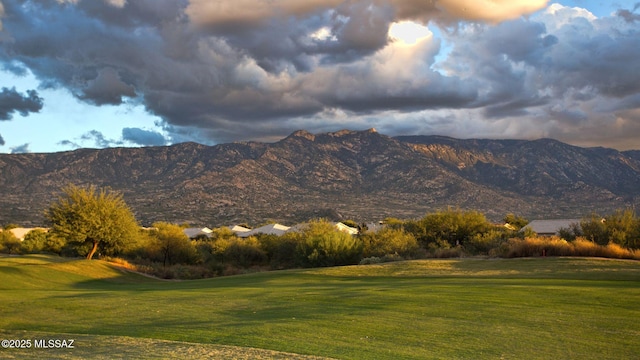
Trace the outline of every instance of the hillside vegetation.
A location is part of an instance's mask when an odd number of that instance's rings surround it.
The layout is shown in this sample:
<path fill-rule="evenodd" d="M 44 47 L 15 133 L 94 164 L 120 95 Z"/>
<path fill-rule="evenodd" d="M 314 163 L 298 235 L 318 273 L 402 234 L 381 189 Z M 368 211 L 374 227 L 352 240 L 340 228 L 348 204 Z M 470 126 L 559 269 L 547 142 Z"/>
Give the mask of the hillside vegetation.
<path fill-rule="evenodd" d="M 51 231 L 36 230 L 27 233 L 22 243 L 8 231 L 0 232 L 0 252 L 11 254 L 40 253 L 52 253 L 67 256 L 85 256 L 90 260 L 96 252 L 102 259 L 110 259 L 125 267 L 164 278 L 193 279 L 277 269 L 369 264 L 411 259 L 486 256 L 490 257 L 585 256 L 640 260 L 640 220 L 632 210 L 619 211 L 605 217 L 593 215 L 559 230 L 559 236 L 537 237 L 524 218 L 509 213 L 504 219 L 506 226 L 492 224 L 480 212 L 452 209 L 426 214 L 423 218 L 405 220 L 388 218 L 383 226 L 370 230 L 361 225 L 358 235 L 347 234 L 326 220 L 313 220 L 281 235 L 259 233 L 242 237 L 226 227 L 218 228 L 190 239 L 182 226 L 164 222 L 154 223 L 152 229 L 140 229 L 121 197 L 89 188 L 69 187 L 69 196 L 52 205 L 49 211 L 52 224 Z M 79 200 L 71 197 L 82 193 Z"/>
<path fill-rule="evenodd" d="M 468 359 L 544 359 L 555 358 L 610 359 L 634 358 L 640 351 L 637 300 L 640 296 L 640 264 L 634 261 L 575 258 L 501 259 L 493 260 L 422 260 L 371 265 L 280 271 L 193 281 L 162 281 L 127 272 L 101 261 L 74 260 L 40 255 L 0 257 L 0 334 L 13 337 L 77 338 L 76 349 L 40 350 L 3 349 L 0 356 L 20 358 L 82 358 L 95 347 L 97 355 L 112 358 L 125 357 L 146 358 L 169 356 L 182 349 L 181 357 L 202 358 L 207 351 L 220 351 L 220 358 L 246 358 L 255 349 L 347 359 Z M 217 345 L 241 347 L 220 349 Z"/>
<path fill-rule="evenodd" d="M 91 184 L 120 191 L 142 224 L 148 226 L 157 221 L 188 222 L 217 227 L 246 222 L 262 223 L 268 220 L 291 224 L 317 217 L 325 217 L 331 220 L 355 219 L 359 222 L 378 221 L 390 216 L 411 218 L 452 205 L 481 211 L 495 221 L 507 213 L 515 212 L 528 218 L 579 218 L 593 211 L 608 212 L 618 208 L 640 207 L 640 160 L 635 152 L 620 152 L 613 149 L 576 147 L 549 139 L 530 141 L 500 140 L 462 140 L 432 136 L 392 138 L 371 130 L 313 134 L 301 130 L 275 143 L 238 143 L 209 146 L 187 143 L 167 147 L 87 149 L 51 154 L 0 154 L 0 222 L 39 226 L 43 223 L 43 213 L 65 184 Z"/>

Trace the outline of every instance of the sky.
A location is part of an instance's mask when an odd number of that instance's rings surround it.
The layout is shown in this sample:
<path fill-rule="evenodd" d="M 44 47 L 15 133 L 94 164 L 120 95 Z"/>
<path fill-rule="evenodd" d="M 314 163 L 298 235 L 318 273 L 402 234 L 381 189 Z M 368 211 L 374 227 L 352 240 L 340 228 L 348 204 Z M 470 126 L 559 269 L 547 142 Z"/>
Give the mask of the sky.
<path fill-rule="evenodd" d="M 640 1 L 537 0 L 133 0 L 0 0 L 0 153 L 53 152 L 92 148 L 169 145 L 189 141 L 210 145 L 239 141 L 276 141 L 301 128 L 314 133 L 374 128 L 386 135 L 442 135 L 460 138 L 522 139 L 552 138 L 578 146 L 602 146 L 621 150 L 640 149 Z"/>

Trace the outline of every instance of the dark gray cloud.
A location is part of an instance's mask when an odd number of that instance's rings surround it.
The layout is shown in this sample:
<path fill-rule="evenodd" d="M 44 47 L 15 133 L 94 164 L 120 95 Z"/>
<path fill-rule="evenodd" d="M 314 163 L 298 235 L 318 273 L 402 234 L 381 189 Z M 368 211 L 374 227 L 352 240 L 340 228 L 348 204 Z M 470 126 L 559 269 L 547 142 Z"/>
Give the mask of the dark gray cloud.
<path fill-rule="evenodd" d="M 43 108 L 43 99 L 39 97 L 36 90 L 27 90 L 26 94 L 24 95 L 20 93 L 14 88 L 9 89 L 4 86 L 0 92 L 0 120 L 11 120 L 13 116 L 16 112 L 22 116 L 27 116 L 29 113 L 38 112 Z"/>
<path fill-rule="evenodd" d="M 369 114 L 377 109 L 393 109 L 404 112 L 419 109 L 465 106 L 476 97 L 476 90 L 456 77 L 448 77 L 428 69 L 425 74 L 407 74 L 395 79 L 388 74 L 378 77 L 376 62 L 389 64 L 393 62 L 376 54 L 389 45 L 387 34 L 390 23 L 400 18 L 419 17 L 425 22 L 432 18 L 453 20 L 470 14 L 456 14 L 454 0 L 441 1 L 441 6 L 410 0 L 370 1 L 315 0 L 306 2 L 279 0 L 275 2 L 253 1 L 227 2 L 130 0 L 126 1 L 67 1 L 45 0 L 31 1 L 27 7 L 22 0 L 2 0 L 8 16 L 3 19 L 6 33 L 12 39 L 0 46 L 0 58 L 8 69 L 17 73 L 27 68 L 47 87 L 67 88 L 79 99 L 97 105 L 119 105 L 128 97 L 143 102 L 149 112 L 161 117 L 170 129 L 198 129 L 216 142 L 269 135 L 276 128 L 288 133 L 287 119 L 315 117 L 336 108 L 356 113 Z M 507 18 L 541 8 L 540 0 L 504 1 L 505 13 L 497 16 Z M 417 59 L 416 64 L 433 64 L 435 53 L 421 53 L 425 59 Z M 493 16 L 481 11 L 482 3 L 473 18 L 493 21 Z M 326 37 L 316 36 L 320 30 L 328 32 Z M 96 144 L 109 144 L 96 136 Z M 402 82 L 411 83 L 404 88 Z"/>
<path fill-rule="evenodd" d="M 392 135 L 414 128 L 464 137 L 476 135 L 561 136 L 566 140 L 583 137 L 598 127 L 613 123 L 633 132 L 638 106 L 634 99 L 640 91 L 640 72 L 636 70 L 640 51 L 637 8 L 619 10 L 615 15 L 597 19 L 587 12 L 555 5 L 525 18 L 520 16 L 544 8 L 546 0 L 478 0 L 461 7 L 459 0 L 377 0 L 355 1 L 333 0 L 135 0 L 69 1 L 47 0 L 0 0 L 4 7 L 0 37 L 0 61 L 4 69 L 16 74 L 33 73 L 45 88 L 66 88 L 80 100 L 95 105 L 118 105 L 129 102 L 142 103 L 149 113 L 160 116 L 164 135 L 132 127 L 123 129 L 121 140 L 106 139 L 99 130 L 67 145 L 88 140 L 100 147 L 131 143 L 151 145 L 190 140 L 210 142 L 275 138 L 301 128 L 322 131 L 348 127 L 355 128 L 380 127 Z M 391 23 L 408 19 L 439 28 L 445 41 L 430 36 L 411 46 L 403 46 L 387 37 Z"/>
<path fill-rule="evenodd" d="M 10 148 L 11 155 L 12 154 L 28 153 L 30 152 L 29 147 L 29 143 L 25 143 L 25 144 L 13 147 Z"/>
<path fill-rule="evenodd" d="M 166 145 L 167 141 L 163 135 L 157 132 L 153 131 L 146 130 L 138 128 L 124 128 L 122 131 L 122 136 L 123 140 L 139 145 L 146 146 L 159 146 Z"/>
<path fill-rule="evenodd" d="M 529 122 L 539 130 L 530 132 L 529 136 L 546 136 L 581 144 L 593 144 L 595 140 L 603 141 L 603 134 L 607 134 L 612 144 L 628 136 L 623 132 L 640 136 L 637 116 L 632 114 L 640 109 L 637 99 L 640 89 L 640 76 L 635 59 L 640 58 L 640 41 L 638 26 L 615 16 L 598 19 L 586 11 L 554 5 L 538 16 L 504 22 L 494 26 L 478 25 L 457 28 L 446 35 L 454 45 L 449 57 L 443 66 L 463 79 L 478 81 L 479 96 L 475 107 L 482 109 L 485 120 L 510 124 L 505 131 L 521 126 L 516 123 Z M 618 146 L 627 147 L 630 142 L 621 140 Z"/>
<path fill-rule="evenodd" d="M 5 141 L 1 134 L 0 135 L 0 146 L 4 146 L 5 145 Z"/>
<path fill-rule="evenodd" d="M 88 100 L 97 105 L 111 104 L 112 105 L 119 105 L 123 103 L 123 97 L 135 97 L 136 95 L 134 87 L 123 82 L 120 77 L 117 71 L 108 67 L 98 71 L 97 77 L 95 79 L 88 81 L 87 86 L 83 88 L 83 93 L 80 98 Z"/>

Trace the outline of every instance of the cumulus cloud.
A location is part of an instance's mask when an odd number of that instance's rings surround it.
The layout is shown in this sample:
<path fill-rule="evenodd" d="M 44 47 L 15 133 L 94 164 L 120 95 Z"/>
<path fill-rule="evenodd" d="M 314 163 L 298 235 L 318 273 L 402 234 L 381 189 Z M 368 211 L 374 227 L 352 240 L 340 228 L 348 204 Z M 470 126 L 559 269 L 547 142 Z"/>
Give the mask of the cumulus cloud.
<path fill-rule="evenodd" d="M 183 133 L 199 129 L 213 142 L 268 135 L 276 128 L 281 132 L 289 130 L 286 119 L 327 114 L 336 108 L 357 113 L 370 113 L 377 109 L 395 109 L 401 111 L 452 106 L 465 106 L 476 97 L 476 89 L 454 77 L 448 77 L 430 69 L 439 48 L 439 42 L 431 41 L 410 54 L 389 42 L 388 30 L 391 23 L 401 18 L 421 17 L 423 23 L 436 18 L 450 20 L 465 18 L 490 21 L 517 16 L 535 10 L 541 1 L 503 1 L 499 14 L 489 15 L 492 2 L 460 10 L 461 4 L 453 0 L 431 2 L 400 0 L 347 2 L 340 0 L 316 0 L 303 2 L 290 0 L 264 1 L 162 1 L 139 0 L 121 1 L 65 1 L 63 7 L 52 0 L 43 0 L 24 7 L 19 0 L 3 0 L 12 15 L 7 28 L 13 40 L 0 50 L 4 63 L 21 64 L 35 74 L 45 87 L 65 87 L 80 99 L 96 105 L 120 105 L 126 97 L 143 101 L 148 111 L 161 117 L 170 129 L 182 129 Z M 312 36 L 320 29 L 326 29 L 328 36 L 321 38 Z M 425 72 L 417 75 L 408 71 L 393 73 L 402 68 Z M 93 135 L 97 144 L 110 144 Z"/>
<path fill-rule="evenodd" d="M 636 6 L 599 19 L 584 9 L 567 7 L 542 0 L 385 0 L 348 1 L 340 0 L 179 0 L 32 1 L 27 7 L 22 0 L 2 0 L 5 13 L 0 51 L 3 68 L 16 74 L 27 69 L 41 81 L 41 87 L 66 88 L 80 100 L 97 106 L 142 103 L 149 113 L 160 116 L 164 134 L 132 127 L 123 129 L 121 140 L 107 139 L 97 130 L 76 142 L 89 141 L 101 147 L 128 143 L 151 145 L 190 140 L 206 142 L 278 138 L 298 128 L 321 131 L 347 127 L 364 128 L 375 126 L 391 135 L 420 130 L 463 137 L 474 135 L 531 137 L 552 136 L 574 141 L 601 140 L 601 134 L 635 134 L 640 84 L 636 63 L 640 52 Z M 388 37 L 389 26 L 405 19 L 440 30 L 410 46 Z M 0 114 L 22 113 L 19 107 L 0 107 Z M 619 129 L 592 134 L 599 125 Z"/>
<path fill-rule="evenodd" d="M 43 99 L 38 94 L 36 90 L 27 90 L 26 95 L 21 94 L 14 88 L 9 89 L 4 86 L 0 92 L 0 120 L 11 120 L 15 112 L 19 113 L 22 116 L 27 116 L 29 113 L 38 112 L 43 108 Z"/>
<path fill-rule="evenodd" d="M 146 130 L 138 128 L 124 128 L 122 131 L 122 136 L 123 140 L 139 145 L 146 146 L 159 146 L 166 145 L 167 141 L 163 135 L 157 132 L 153 131 Z"/>
<path fill-rule="evenodd" d="M 136 95 L 134 87 L 123 82 L 120 77 L 117 71 L 112 68 L 107 67 L 98 71 L 97 77 L 95 79 L 88 81 L 87 86 L 83 89 L 83 93 L 80 97 L 83 99 L 89 100 L 97 105 L 103 105 L 105 104 L 118 105 L 123 103 L 122 97 L 135 97 Z"/>
<path fill-rule="evenodd" d="M 305 1 L 289 0 L 222 0 L 213 2 L 206 0 L 191 0 L 186 12 L 195 24 L 202 26 L 219 27 L 231 27 L 253 25 L 258 25 L 270 19 L 277 17 L 305 17 L 323 10 L 334 9 L 346 3 L 342 0 L 309 0 Z M 418 19 L 427 20 L 438 18 L 454 21 L 462 19 L 495 22 L 511 19 L 542 9 L 549 0 L 480 0 L 476 1 L 458 0 L 439 0 L 435 1 L 413 0 L 390 0 L 385 3 L 390 4 L 400 19 Z M 383 1 L 360 1 L 368 6 L 380 5 Z"/>
<path fill-rule="evenodd" d="M 480 93 L 478 104 L 483 110 L 483 117 L 494 121 L 507 119 L 511 122 L 530 122 L 540 129 L 541 135 L 581 144 L 592 144 L 606 133 L 612 139 L 618 139 L 625 131 L 639 136 L 637 120 L 628 110 L 637 109 L 639 104 L 632 100 L 640 91 L 640 74 L 636 69 L 636 59 L 640 54 L 637 28 L 619 16 L 598 18 L 584 9 L 565 7 L 555 3 L 544 12 L 536 16 L 509 21 L 493 26 L 468 26 L 448 35 L 455 44 L 448 59 L 443 66 L 449 74 L 455 74 L 464 79 L 476 79 L 485 84 Z"/>

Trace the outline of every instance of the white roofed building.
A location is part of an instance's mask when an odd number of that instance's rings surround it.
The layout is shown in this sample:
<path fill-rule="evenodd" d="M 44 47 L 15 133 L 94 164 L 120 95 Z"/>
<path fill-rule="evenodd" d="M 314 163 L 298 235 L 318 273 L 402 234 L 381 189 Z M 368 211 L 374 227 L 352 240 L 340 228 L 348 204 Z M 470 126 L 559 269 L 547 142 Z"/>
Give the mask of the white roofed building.
<path fill-rule="evenodd" d="M 356 228 L 351 227 L 341 222 L 335 222 L 337 223 L 333 223 L 334 227 L 338 230 L 349 234 L 352 235 L 357 235 L 359 232 L 360 231 Z"/>
<path fill-rule="evenodd" d="M 237 232 L 238 237 L 247 237 L 259 234 L 275 235 L 280 236 L 287 232 L 290 228 L 290 227 L 283 225 L 275 223 L 276 224 L 271 224 L 260 227 L 249 231 L 243 232 Z"/>
<path fill-rule="evenodd" d="M 211 237 L 212 232 L 214 231 L 206 227 L 202 228 L 187 228 L 182 231 L 191 239 L 204 236 L 209 237 Z"/>
<path fill-rule="evenodd" d="M 236 226 L 230 227 L 230 230 L 236 234 L 236 235 L 241 236 L 239 235 L 250 231 L 251 231 L 251 229 L 238 225 L 234 225 Z"/>

